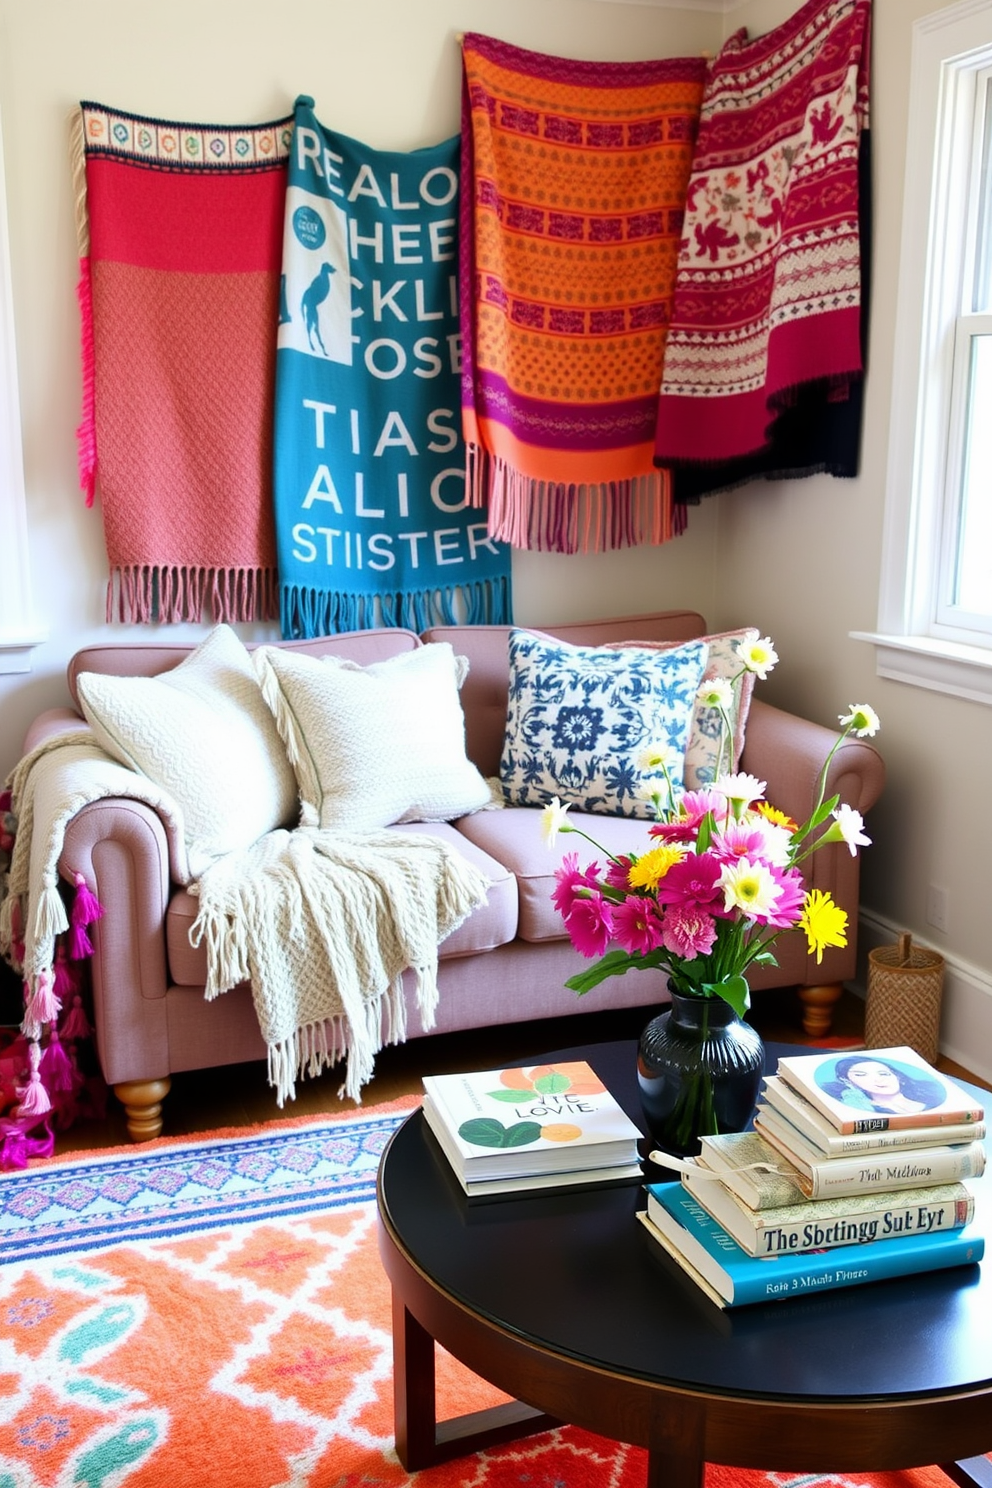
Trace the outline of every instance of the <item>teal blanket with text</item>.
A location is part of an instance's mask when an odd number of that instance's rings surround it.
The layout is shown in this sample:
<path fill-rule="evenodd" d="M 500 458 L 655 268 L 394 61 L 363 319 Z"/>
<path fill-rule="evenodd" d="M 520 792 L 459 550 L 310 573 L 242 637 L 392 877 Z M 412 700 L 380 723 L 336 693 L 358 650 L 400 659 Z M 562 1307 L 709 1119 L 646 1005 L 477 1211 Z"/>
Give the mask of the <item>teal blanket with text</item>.
<path fill-rule="evenodd" d="M 488 536 L 485 512 L 468 506 L 460 418 L 460 342 L 457 293 L 459 139 L 408 153 L 375 151 L 318 123 L 309 97 L 297 99 L 287 192 L 276 365 L 274 483 L 282 635 L 295 639 L 378 625 L 404 625 L 419 631 L 434 623 L 509 623 L 511 619 L 510 548 Z"/>

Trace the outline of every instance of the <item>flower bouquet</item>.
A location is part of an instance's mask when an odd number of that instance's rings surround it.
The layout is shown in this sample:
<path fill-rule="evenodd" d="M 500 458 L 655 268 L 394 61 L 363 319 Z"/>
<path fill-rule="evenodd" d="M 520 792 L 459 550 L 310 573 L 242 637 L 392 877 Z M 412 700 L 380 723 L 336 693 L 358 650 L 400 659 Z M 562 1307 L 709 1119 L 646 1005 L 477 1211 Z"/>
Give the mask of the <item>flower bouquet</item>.
<path fill-rule="evenodd" d="M 772 945 L 785 930 L 802 929 L 819 963 L 827 946 L 846 946 L 847 915 L 825 891 L 805 888 L 800 865 L 828 842 L 845 842 L 853 855 L 868 842 L 860 813 L 825 793 L 832 758 L 850 735 L 867 738 L 878 732 L 879 718 L 868 705 L 854 705 L 839 719 L 842 729 L 820 768 L 813 812 L 799 824 L 764 799 L 765 783 L 750 774 L 721 769 L 731 733 L 729 715 L 735 682 L 747 671 L 763 679 L 779 659 L 769 639 L 738 643 L 741 670 L 734 678 L 704 681 L 698 700 L 718 713 L 721 722 L 720 767 L 711 786 L 686 792 L 671 776 L 672 756 L 668 748 L 645 749 L 639 761 L 643 777 L 638 794 L 651 802 L 657 818 L 648 829 L 656 844 L 643 854 L 611 855 L 580 869 L 578 854 L 566 853 L 557 871 L 553 900 L 575 948 L 596 963 L 565 983 L 581 996 L 607 978 L 633 969 L 660 968 L 667 973 L 671 991 L 683 999 L 722 1000 L 742 1019 L 749 1006 L 748 969 L 776 963 Z M 568 816 L 568 807 L 557 797 L 544 808 L 544 834 L 550 847 L 561 832 L 582 835 L 601 853 L 606 851 Z M 705 1087 L 686 1094 L 693 1107 L 686 1117 L 699 1133 L 718 1129 Z"/>

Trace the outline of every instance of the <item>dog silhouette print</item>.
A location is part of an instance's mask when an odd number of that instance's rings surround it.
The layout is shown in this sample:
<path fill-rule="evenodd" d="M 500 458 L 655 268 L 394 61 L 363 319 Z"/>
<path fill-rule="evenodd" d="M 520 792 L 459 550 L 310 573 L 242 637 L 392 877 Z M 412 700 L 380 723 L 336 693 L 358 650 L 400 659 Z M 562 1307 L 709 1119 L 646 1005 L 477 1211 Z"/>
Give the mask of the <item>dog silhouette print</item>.
<path fill-rule="evenodd" d="M 310 347 L 321 352 L 324 356 L 328 355 L 321 336 L 319 324 L 319 307 L 330 293 L 331 277 L 335 272 L 333 265 L 325 261 L 301 297 L 301 306 Z"/>

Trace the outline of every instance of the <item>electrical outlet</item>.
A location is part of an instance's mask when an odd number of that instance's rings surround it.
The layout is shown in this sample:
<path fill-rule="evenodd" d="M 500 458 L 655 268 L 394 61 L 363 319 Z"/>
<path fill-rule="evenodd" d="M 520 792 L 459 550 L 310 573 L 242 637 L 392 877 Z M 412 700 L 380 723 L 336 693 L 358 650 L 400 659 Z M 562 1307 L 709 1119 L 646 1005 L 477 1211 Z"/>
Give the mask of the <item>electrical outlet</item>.
<path fill-rule="evenodd" d="M 940 931 L 947 932 L 948 928 L 948 892 L 945 888 L 931 884 L 928 891 L 926 917 L 929 924 Z"/>

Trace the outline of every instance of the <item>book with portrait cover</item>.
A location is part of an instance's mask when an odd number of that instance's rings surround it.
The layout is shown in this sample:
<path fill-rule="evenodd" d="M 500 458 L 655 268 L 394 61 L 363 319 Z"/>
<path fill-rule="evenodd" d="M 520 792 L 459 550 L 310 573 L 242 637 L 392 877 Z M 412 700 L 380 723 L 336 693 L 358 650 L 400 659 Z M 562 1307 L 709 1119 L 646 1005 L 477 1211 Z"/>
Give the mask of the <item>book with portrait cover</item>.
<path fill-rule="evenodd" d="M 725 1308 L 797 1297 L 906 1275 L 938 1270 L 981 1261 L 985 1241 L 976 1224 L 937 1234 L 911 1234 L 882 1241 L 764 1257 L 749 1255 L 680 1183 L 649 1184 L 646 1219 L 655 1238 L 689 1275 L 704 1278 L 706 1294 Z"/>
<path fill-rule="evenodd" d="M 843 1054 L 827 1053 L 780 1057 L 776 1073 L 827 1118 L 836 1131 L 846 1134 L 906 1129 L 953 1124 L 973 1124 L 984 1120 L 984 1109 L 966 1091 L 938 1071 L 912 1049 L 904 1046 Z"/>
<path fill-rule="evenodd" d="M 466 1191 L 499 1192 L 492 1184 L 538 1186 L 543 1175 L 582 1174 L 589 1178 L 642 1177 L 638 1156 L 639 1130 L 586 1062 L 575 1061 L 424 1077 L 424 1116 Z"/>
<path fill-rule="evenodd" d="M 986 1134 L 986 1121 L 941 1124 L 938 1128 L 923 1127 L 856 1133 L 840 1133 L 807 1099 L 778 1076 L 765 1076 L 758 1112 L 772 1112 L 798 1131 L 809 1146 L 824 1159 L 930 1146 L 937 1142 L 944 1145 L 983 1139 Z"/>

